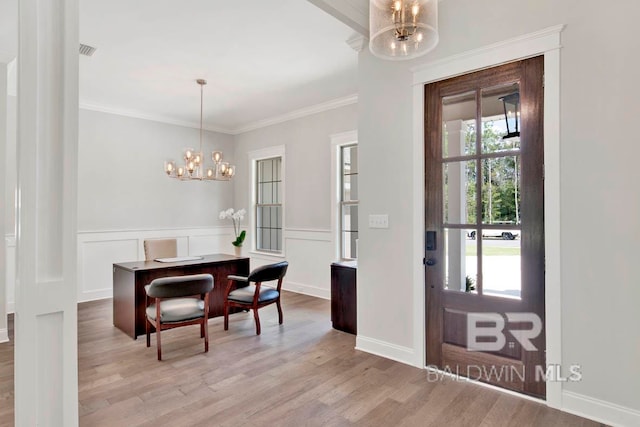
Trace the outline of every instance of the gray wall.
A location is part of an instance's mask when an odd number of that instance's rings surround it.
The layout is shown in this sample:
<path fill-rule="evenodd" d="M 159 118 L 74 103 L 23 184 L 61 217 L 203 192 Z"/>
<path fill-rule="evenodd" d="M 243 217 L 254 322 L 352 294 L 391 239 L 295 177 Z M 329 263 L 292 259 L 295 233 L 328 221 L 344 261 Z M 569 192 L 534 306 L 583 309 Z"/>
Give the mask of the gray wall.
<path fill-rule="evenodd" d="M 640 180 L 640 169 L 636 165 L 640 147 L 630 126 L 639 113 L 638 103 L 640 88 L 635 83 L 640 63 L 633 53 L 640 51 L 640 35 L 637 29 L 640 3 L 625 1 L 604 4 L 594 0 L 546 0 L 523 2 L 504 0 L 467 1 L 448 0 L 440 3 L 440 45 L 430 54 L 429 61 L 438 59 L 559 24 L 568 24 L 562 35 L 561 68 L 561 173 L 562 353 L 563 364 L 582 364 L 583 381 L 563 385 L 565 390 L 639 410 L 638 389 L 640 382 L 640 331 L 637 305 L 640 300 L 640 285 L 637 268 L 640 233 L 640 194 L 636 188 Z M 403 347 L 413 347 L 413 318 L 411 300 L 413 284 L 409 236 L 422 230 L 411 230 L 412 212 L 407 202 L 413 199 L 414 186 L 423 184 L 412 182 L 412 93 L 410 68 L 427 60 L 396 63 L 378 60 L 365 50 L 359 56 L 359 124 L 361 223 L 372 213 L 390 213 L 390 230 L 373 230 L 361 227 L 358 283 L 367 283 L 367 292 L 359 292 L 359 334 Z M 386 164 L 407 165 L 391 169 L 379 167 Z"/>
<path fill-rule="evenodd" d="M 229 225 L 218 220 L 219 210 L 232 206 L 233 182 L 183 182 L 167 178 L 163 171 L 164 161 L 170 159 L 180 162 L 184 147 L 199 148 L 199 130 L 87 110 L 80 110 L 79 154 L 78 221 L 79 231 L 92 231 L 181 228 Z M 211 132 L 205 132 L 205 154 L 215 148 L 223 150 L 226 159 L 233 161 L 233 136 Z"/>
<path fill-rule="evenodd" d="M 235 136 L 235 150 L 237 162 L 240 166 L 235 185 L 235 198 L 237 207 L 250 208 L 250 171 L 248 171 L 248 153 L 262 148 L 285 145 L 286 156 L 285 197 L 285 228 L 330 230 L 331 226 L 330 181 L 331 166 L 330 159 L 330 135 L 356 129 L 357 125 L 357 106 L 354 104 L 241 134 Z"/>

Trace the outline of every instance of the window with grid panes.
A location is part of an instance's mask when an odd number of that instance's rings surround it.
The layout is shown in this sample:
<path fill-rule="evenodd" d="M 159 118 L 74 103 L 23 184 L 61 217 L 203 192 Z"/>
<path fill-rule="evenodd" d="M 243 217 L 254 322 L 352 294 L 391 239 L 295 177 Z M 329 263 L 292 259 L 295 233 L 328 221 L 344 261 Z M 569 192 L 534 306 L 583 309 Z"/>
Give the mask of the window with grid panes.
<path fill-rule="evenodd" d="M 341 184 L 340 207 L 340 223 L 341 257 L 344 259 L 357 259 L 358 221 L 358 178 L 357 155 L 357 145 L 353 145 L 345 145 L 340 148 L 340 170 Z"/>
<path fill-rule="evenodd" d="M 279 253 L 282 252 L 282 180 L 281 172 L 282 158 L 280 157 L 265 159 L 256 161 L 257 172 L 256 173 L 256 218 L 256 247 L 257 251 L 275 252 Z"/>

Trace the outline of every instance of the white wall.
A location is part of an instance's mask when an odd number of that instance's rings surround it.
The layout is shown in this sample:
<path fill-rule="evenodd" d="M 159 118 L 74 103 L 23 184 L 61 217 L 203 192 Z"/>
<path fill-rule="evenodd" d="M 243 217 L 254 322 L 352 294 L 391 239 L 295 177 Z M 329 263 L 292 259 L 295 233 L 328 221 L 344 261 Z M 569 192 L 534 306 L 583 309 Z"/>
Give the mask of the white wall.
<path fill-rule="evenodd" d="M 412 263 L 410 242 L 414 233 L 422 233 L 422 230 L 413 230 L 411 213 L 413 185 L 411 171 L 413 159 L 412 144 L 412 97 L 411 74 L 403 63 L 381 62 L 366 52 L 360 54 L 359 133 L 359 185 L 360 201 L 359 220 L 360 226 L 359 241 L 358 283 L 367 283 L 366 289 L 358 286 L 358 347 L 362 347 L 364 339 L 371 345 L 377 341 L 391 344 L 394 348 L 392 355 L 383 349 L 376 351 L 400 360 L 411 360 L 419 350 L 413 348 L 414 327 L 422 329 L 423 325 L 414 325 L 411 308 L 413 297 Z M 389 214 L 389 229 L 371 229 L 367 227 L 369 214 Z"/>
<path fill-rule="evenodd" d="M 233 197 L 232 182 L 183 182 L 167 178 L 163 171 L 164 161 L 170 159 L 182 162 L 183 149 L 187 147 L 198 149 L 199 130 L 93 111 L 80 110 L 79 159 L 79 231 L 90 231 L 202 227 L 222 224 L 218 219 L 219 210 L 230 205 Z M 205 132 L 205 153 L 212 151 L 214 147 L 223 150 L 226 159 L 233 161 L 233 136 L 211 132 Z"/>
<path fill-rule="evenodd" d="M 359 334 L 392 357 L 408 360 L 423 349 L 415 348 L 414 328 L 424 328 L 423 324 L 413 324 L 414 315 L 410 301 L 414 284 L 411 265 L 423 254 L 413 252 L 409 236 L 422 230 L 411 230 L 412 213 L 410 203 L 423 184 L 412 180 L 412 112 L 411 67 L 559 24 L 568 24 L 562 35 L 561 66 L 561 132 L 560 165 L 562 297 L 562 359 L 564 365 L 581 364 L 583 381 L 563 385 L 563 408 L 620 424 L 623 414 L 640 423 L 640 401 L 637 397 L 640 380 L 640 334 L 637 305 L 640 297 L 636 268 L 640 230 L 640 194 L 635 187 L 640 180 L 640 169 L 635 166 L 640 147 L 630 133 L 629 125 L 640 112 L 637 101 L 640 90 L 633 82 L 640 64 L 636 56 L 629 54 L 640 49 L 640 37 L 635 20 L 640 14 L 640 4 L 636 2 L 618 2 L 606 6 L 594 0 L 515 2 L 504 0 L 471 1 L 449 0 L 440 3 L 440 44 L 427 58 L 402 63 L 384 62 L 363 51 L 359 63 L 359 132 L 361 223 L 372 213 L 389 213 L 390 230 L 373 230 L 363 227 L 360 236 L 359 282 L 367 282 L 367 292 L 360 287 L 358 297 Z M 376 167 L 388 163 L 405 166 L 391 169 Z"/>
<path fill-rule="evenodd" d="M 5 165 L 4 173 L 5 175 L 4 200 L 6 204 L 4 229 L 6 234 L 15 234 L 15 213 L 14 204 L 17 175 L 16 158 L 16 111 L 16 96 L 8 96 L 7 113 L 7 139 Z"/>
<path fill-rule="evenodd" d="M 332 243 L 333 235 L 331 228 L 331 135 L 356 129 L 357 123 L 357 105 L 353 104 L 241 134 L 235 136 L 235 153 L 238 165 L 243 165 L 235 179 L 235 208 L 247 208 L 251 216 L 251 193 L 248 152 L 276 146 L 284 145 L 286 162 L 285 177 L 285 212 L 284 239 L 285 255 L 290 265 L 284 285 L 286 289 L 326 298 L 330 297 L 330 263 L 336 259 Z M 252 254 L 252 267 L 277 260 L 278 258 Z M 245 253 L 250 248 L 251 229 L 248 233 Z M 246 220 L 245 226 L 251 222 Z"/>
<path fill-rule="evenodd" d="M 78 301 L 111 297 L 111 263 L 144 259 L 142 244 L 145 238 L 176 237 L 179 241 L 179 255 L 225 252 L 232 253 L 230 224 L 219 220 L 219 211 L 232 205 L 233 193 L 233 182 L 182 182 L 167 178 L 163 171 L 164 160 L 173 159 L 179 162 L 184 147 L 198 148 L 199 130 L 87 110 L 80 110 L 79 123 L 78 219 Z M 6 186 L 4 201 L 8 206 L 13 206 L 16 181 L 15 150 L 15 97 L 9 97 Z M 7 299 L 9 311 L 13 311 L 15 290 L 15 271 L 13 264 L 15 257 L 15 214 L 10 208 L 5 226 L 8 234 L 6 241 L 7 259 Z M 233 136 L 205 131 L 205 151 L 220 149 L 224 152 L 225 160 L 234 161 Z M 242 170 L 246 165 L 240 164 L 238 170 Z"/>
<path fill-rule="evenodd" d="M 8 207 L 4 202 L 0 207 L 0 235 L 3 239 L 0 249 L 0 343 L 8 341 L 7 308 L 7 286 L 6 263 L 5 224 L 5 219 L 7 215 Z M 0 60 L 0 165 L 5 166 L 6 162 L 8 133 L 7 125 L 8 113 L 7 115 L 8 99 L 8 83 L 7 64 Z M 4 191 L 6 179 L 6 173 L 0 173 L 0 188 Z"/>
<path fill-rule="evenodd" d="M 78 301 L 111 297 L 111 263 L 143 259 L 142 243 L 145 238 L 176 237 L 180 255 L 222 252 L 231 253 L 232 232 L 229 223 L 218 219 L 218 211 L 231 207 L 249 209 L 248 151 L 278 145 L 286 145 L 286 221 L 284 233 L 286 256 L 291 265 L 284 288 L 325 298 L 330 296 L 330 263 L 335 260 L 331 222 L 330 172 L 331 168 L 330 135 L 355 129 L 357 125 L 357 108 L 354 104 L 234 136 L 205 131 L 207 151 L 217 148 L 224 150 L 225 158 L 237 164 L 237 177 L 231 182 L 181 182 L 168 179 L 162 169 L 164 160 L 171 158 L 177 160 L 186 146 L 198 147 L 198 130 L 144 120 L 86 110 L 80 110 L 79 152 L 78 275 Z M 6 203 L 13 205 L 13 189 L 15 185 L 15 138 L 9 148 L 8 179 Z M 9 311 L 13 309 L 15 276 L 13 269 L 8 269 Z M 244 255 L 252 255 L 252 267 L 271 262 L 275 258 L 249 254 L 246 244 Z M 11 235 L 7 241 L 7 256 L 9 263 L 15 255 L 15 238 Z M 13 220 L 6 226 L 13 230 Z"/>
<path fill-rule="evenodd" d="M 180 163 L 184 147 L 199 148 L 199 130 L 150 121 L 86 110 L 80 110 L 79 150 L 78 253 L 79 301 L 110 297 L 112 290 L 111 263 L 144 259 L 143 240 L 149 238 L 178 238 L 179 255 L 225 252 L 231 252 L 229 225 L 219 220 L 219 212 L 233 204 L 233 182 L 187 182 L 170 179 L 163 173 L 164 161 L 170 158 Z M 233 138 L 229 135 L 205 131 L 203 152 L 210 153 L 214 148 L 222 150 L 226 160 L 233 162 Z"/>
<path fill-rule="evenodd" d="M 15 235 L 15 201 L 17 177 L 16 148 L 17 109 L 16 96 L 9 95 L 7 99 L 6 122 L 6 140 L 4 170 L 4 190 L 3 194 L 4 212 L 3 244 L 5 245 L 5 265 L 6 269 L 3 272 L 5 278 L 6 312 L 13 312 L 15 303 L 15 276 L 16 272 L 15 265 L 16 260 Z"/>

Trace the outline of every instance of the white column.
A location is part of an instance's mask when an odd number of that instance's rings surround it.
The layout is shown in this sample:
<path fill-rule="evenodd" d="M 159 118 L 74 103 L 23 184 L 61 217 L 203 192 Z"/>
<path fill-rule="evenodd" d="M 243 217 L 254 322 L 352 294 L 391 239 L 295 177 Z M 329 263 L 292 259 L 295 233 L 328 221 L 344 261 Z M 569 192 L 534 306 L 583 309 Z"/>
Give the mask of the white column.
<path fill-rule="evenodd" d="M 0 235 L 1 239 L 0 244 L 0 343 L 8 341 L 7 311 L 6 308 L 7 304 L 6 261 L 6 232 L 5 228 L 6 220 L 6 211 L 8 208 L 4 202 L 5 198 L 6 174 L 5 168 L 6 162 L 7 138 L 7 89 L 8 85 L 7 72 L 8 68 L 6 63 L 0 62 L 0 200 L 2 200 L 2 206 L 0 206 Z"/>
<path fill-rule="evenodd" d="M 18 163 L 17 264 L 15 331 L 15 426 L 78 426 L 77 347 L 77 288 L 76 277 L 78 105 L 78 0 L 20 0 L 19 5 L 18 97 L 17 159 Z"/>
<path fill-rule="evenodd" d="M 464 162 L 448 163 L 448 222 L 453 223 L 466 223 L 466 193 L 465 188 L 466 178 Z M 447 242 L 448 248 L 448 276 L 451 289 L 465 291 L 466 279 L 466 253 L 465 246 L 466 234 L 464 230 L 449 229 Z M 466 124 L 461 120 L 454 120 L 446 122 L 448 142 L 448 157 L 455 157 L 464 155 L 466 133 L 467 131 Z"/>

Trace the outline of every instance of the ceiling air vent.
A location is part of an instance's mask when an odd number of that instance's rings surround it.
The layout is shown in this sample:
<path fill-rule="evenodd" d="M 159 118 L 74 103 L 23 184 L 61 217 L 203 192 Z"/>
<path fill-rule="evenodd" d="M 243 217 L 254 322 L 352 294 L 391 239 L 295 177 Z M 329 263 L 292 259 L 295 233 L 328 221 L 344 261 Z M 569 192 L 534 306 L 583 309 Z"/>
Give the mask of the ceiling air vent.
<path fill-rule="evenodd" d="M 82 55 L 88 56 L 92 56 L 95 53 L 96 49 L 97 48 L 88 45 L 82 44 L 80 44 L 79 53 Z"/>

